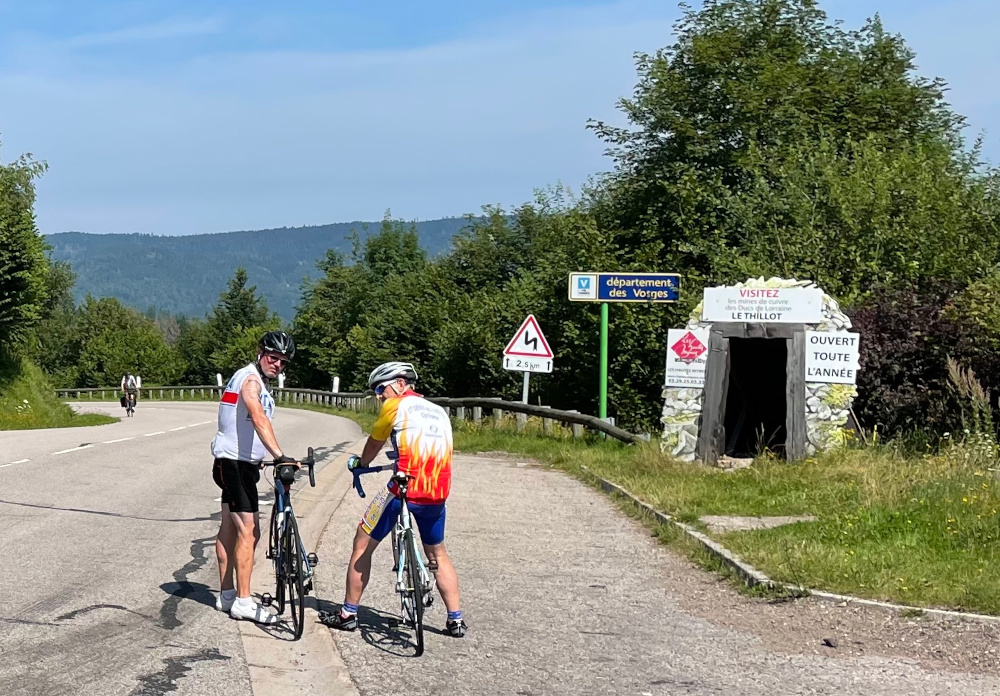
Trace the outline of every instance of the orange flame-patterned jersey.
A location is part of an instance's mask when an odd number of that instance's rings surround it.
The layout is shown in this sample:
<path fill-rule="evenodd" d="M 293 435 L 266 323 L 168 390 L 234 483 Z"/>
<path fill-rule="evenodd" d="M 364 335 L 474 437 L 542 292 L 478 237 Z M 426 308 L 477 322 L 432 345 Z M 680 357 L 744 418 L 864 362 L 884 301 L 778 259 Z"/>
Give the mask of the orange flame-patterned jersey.
<path fill-rule="evenodd" d="M 453 442 L 449 415 L 444 409 L 426 400 L 410 389 L 400 397 L 388 399 L 384 402 L 371 434 L 375 440 L 390 440 L 398 455 L 397 469 L 416 478 L 410 484 L 408 498 L 412 502 L 429 504 L 440 503 L 446 500 L 450 491 Z"/>

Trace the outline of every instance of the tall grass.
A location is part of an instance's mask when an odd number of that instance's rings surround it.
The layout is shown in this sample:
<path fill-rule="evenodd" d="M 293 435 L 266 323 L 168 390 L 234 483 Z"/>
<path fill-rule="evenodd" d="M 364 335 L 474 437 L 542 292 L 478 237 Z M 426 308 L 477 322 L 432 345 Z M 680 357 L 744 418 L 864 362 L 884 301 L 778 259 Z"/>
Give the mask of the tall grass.
<path fill-rule="evenodd" d="M 0 430 L 13 430 L 95 425 L 116 422 L 115 418 L 99 414 L 75 414 L 72 409 L 55 397 L 52 386 L 39 368 L 27 361 L 7 361 L 0 364 Z"/>

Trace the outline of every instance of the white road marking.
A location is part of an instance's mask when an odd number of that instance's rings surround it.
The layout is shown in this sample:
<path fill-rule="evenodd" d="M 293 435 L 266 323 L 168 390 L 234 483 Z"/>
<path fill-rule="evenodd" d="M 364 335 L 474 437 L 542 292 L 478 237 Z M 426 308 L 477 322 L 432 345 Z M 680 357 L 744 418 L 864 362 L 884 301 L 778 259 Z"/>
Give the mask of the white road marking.
<path fill-rule="evenodd" d="M 186 427 L 194 427 L 211 423 L 216 422 L 215 420 L 211 420 L 209 421 L 205 421 L 189 425 L 189 426 Z"/>
<path fill-rule="evenodd" d="M 26 463 L 30 461 L 29 459 L 19 459 L 21 460 L 14 461 L 9 464 L 19 464 Z"/>
<path fill-rule="evenodd" d="M 77 447 L 59 451 L 53 453 L 53 455 L 59 455 L 73 452 L 82 450 L 90 448 L 94 445 L 91 444 L 81 446 Z"/>
<path fill-rule="evenodd" d="M 169 433 L 170 432 L 174 432 L 185 429 L 189 426 L 181 426 L 176 428 L 170 429 Z"/>
<path fill-rule="evenodd" d="M 106 441 L 102 444 L 110 444 L 122 442 L 132 440 L 136 438 L 133 436 L 129 437 L 111 440 L 110 441 Z"/>
<path fill-rule="evenodd" d="M 156 431 L 158 432 L 148 433 L 143 435 L 144 437 L 148 437 L 166 433 L 164 432 L 166 431 Z"/>

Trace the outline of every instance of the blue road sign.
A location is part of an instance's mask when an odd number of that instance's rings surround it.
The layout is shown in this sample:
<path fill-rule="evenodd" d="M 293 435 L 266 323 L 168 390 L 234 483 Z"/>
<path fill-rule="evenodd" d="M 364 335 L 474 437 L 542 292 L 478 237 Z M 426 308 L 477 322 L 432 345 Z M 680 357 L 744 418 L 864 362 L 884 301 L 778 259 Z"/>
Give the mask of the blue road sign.
<path fill-rule="evenodd" d="M 673 273 L 572 273 L 570 277 L 569 299 L 576 301 L 615 302 L 650 302 L 654 303 L 675 302 L 679 299 L 680 275 Z"/>

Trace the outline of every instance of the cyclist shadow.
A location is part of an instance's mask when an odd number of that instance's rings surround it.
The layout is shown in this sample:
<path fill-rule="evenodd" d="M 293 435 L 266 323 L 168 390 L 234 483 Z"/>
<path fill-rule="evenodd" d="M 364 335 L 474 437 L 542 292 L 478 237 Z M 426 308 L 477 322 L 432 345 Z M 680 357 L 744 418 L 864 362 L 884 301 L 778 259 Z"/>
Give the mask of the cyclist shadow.
<path fill-rule="evenodd" d="M 364 641 L 370 645 L 389 654 L 402 657 L 413 657 L 416 646 L 413 632 L 402 623 L 397 615 L 386 613 L 361 605 L 358 612 L 359 630 Z M 316 611 L 334 612 L 340 610 L 340 604 L 323 600 L 315 599 L 315 607 Z M 425 625 L 425 631 L 436 633 L 440 632 Z"/>

